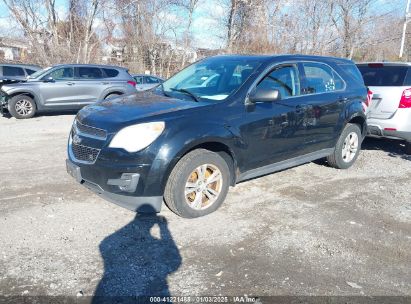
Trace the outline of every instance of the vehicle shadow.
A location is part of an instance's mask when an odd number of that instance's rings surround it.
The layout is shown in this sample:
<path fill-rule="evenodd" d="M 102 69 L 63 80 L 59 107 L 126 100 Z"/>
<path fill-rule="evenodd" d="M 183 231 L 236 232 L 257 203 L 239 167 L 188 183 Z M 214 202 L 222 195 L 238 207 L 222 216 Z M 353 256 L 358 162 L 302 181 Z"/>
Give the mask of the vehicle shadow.
<path fill-rule="evenodd" d="M 99 247 L 104 263 L 104 274 L 95 291 L 92 303 L 111 303 L 115 302 L 124 303 L 136 303 L 136 297 L 163 296 L 170 296 L 167 280 L 167 276 L 175 271 L 180 267 L 182 259 L 177 246 L 174 241 L 169 231 L 166 218 L 157 215 L 151 206 L 150 214 L 137 214 L 133 221 L 114 233 L 107 237 L 101 242 Z"/>
<path fill-rule="evenodd" d="M 366 137 L 362 144 L 362 150 L 380 150 L 386 152 L 391 157 L 400 158 L 411 161 L 411 155 L 407 155 L 404 150 L 405 148 L 405 142 L 400 140 L 382 138 Z"/>

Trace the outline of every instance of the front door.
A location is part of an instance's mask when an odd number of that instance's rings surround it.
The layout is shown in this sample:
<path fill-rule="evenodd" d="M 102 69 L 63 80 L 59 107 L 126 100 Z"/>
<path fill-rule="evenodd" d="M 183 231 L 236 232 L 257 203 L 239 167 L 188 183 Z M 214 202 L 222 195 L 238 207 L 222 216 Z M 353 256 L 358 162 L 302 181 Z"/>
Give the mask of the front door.
<path fill-rule="evenodd" d="M 74 82 L 74 71 L 73 67 L 60 67 L 62 68 L 57 68 L 51 71 L 42 78 L 42 82 L 39 83 L 39 94 L 41 95 L 44 102 L 45 106 L 50 107 L 57 106 L 61 108 L 68 105 L 74 97 L 75 93 Z"/>
<path fill-rule="evenodd" d="M 247 167 L 241 169 L 245 171 L 264 166 L 300 155 L 301 145 L 304 141 L 305 131 L 302 122 L 304 115 L 304 108 L 301 103 L 300 88 L 300 81 L 299 72 L 297 66 L 293 64 L 278 65 L 262 79 L 256 87 L 262 86 L 268 89 L 278 90 L 280 93 L 280 99 L 274 102 L 267 103 L 259 102 L 246 106 L 246 112 L 245 116 L 246 122 L 243 126 L 241 132 L 245 141 L 246 147 Z"/>

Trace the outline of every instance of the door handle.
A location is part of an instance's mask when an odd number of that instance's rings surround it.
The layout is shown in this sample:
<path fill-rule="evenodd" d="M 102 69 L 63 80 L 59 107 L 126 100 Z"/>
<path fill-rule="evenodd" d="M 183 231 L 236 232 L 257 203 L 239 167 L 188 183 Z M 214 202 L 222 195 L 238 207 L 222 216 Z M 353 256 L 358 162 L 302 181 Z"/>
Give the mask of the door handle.
<path fill-rule="evenodd" d="M 338 102 L 340 103 L 344 103 L 348 101 L 349 99 L 346 97 L 341 97 L 343 96 L 339 97 Z"/>
<path fill-rule="evenodd" d="M 102 82 L 103 85 L 106 85 L 110 83 L 111 82 Z"/>
<path fill-rule="evenodd" d="M 67 82 L 66 84 L 70 86 L 74 85 L 76 83 L 72 82 Z"/>

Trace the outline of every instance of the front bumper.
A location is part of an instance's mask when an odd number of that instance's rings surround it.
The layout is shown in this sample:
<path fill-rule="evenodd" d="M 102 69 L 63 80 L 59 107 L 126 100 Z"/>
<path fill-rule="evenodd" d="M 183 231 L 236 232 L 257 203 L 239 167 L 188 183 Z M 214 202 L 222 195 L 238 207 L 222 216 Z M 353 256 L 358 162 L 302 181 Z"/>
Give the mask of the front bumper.
<path fill-rule="evenodd" d="M 160 212 L 163 200 L 163 196 L 140 196 L 128 195 L 117 192 L 105 190 L 98 184 L 89 180 L 82 175 L 82 167 L 78 166 L 68 159 L 66 161 L 66 168 L 68 173 L 78 182 L 108 201 L 135 212 L 148 213 Z M 107 179 L 107 184 L 111 187 L 117 188 L 124 193 L 134 193 L 138 187 L 140 179 L 140 174 L 136 173 L 126 173 L 117 178 Z"/>
<path fill-rule="evenodd" d="M 388 119 L 368 118 L 367 123 L 368 131 L 368 135 L 372 136 L 393 138 L 406 140 L 407 141 L 411 141 L 411 109 L 398 109 L 392 117 Z"/>
<path fill-rule="evenodd" d="M 6 95 L 4 94 L 0 91 L 0 115 L 3 115 L 5 111 L 7 108 L 7 104 Z"/>

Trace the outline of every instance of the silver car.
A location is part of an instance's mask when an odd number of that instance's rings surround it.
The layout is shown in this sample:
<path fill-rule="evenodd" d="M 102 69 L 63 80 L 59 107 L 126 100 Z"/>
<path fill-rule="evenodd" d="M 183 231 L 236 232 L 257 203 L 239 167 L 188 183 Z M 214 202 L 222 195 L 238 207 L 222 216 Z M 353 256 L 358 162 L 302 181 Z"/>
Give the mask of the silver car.
<path fill-rule="evenodd" d="M 36 65 L 22 64 L 9 64 L 3 63 L 5 64 L 0 64 L 0 78 L 9 79 L 17 79 L 24 80 L 29 76 L 38 71 L 41 70 L 41 67 Z"/>
<path fill-rule="evenodd" d="M 363 77 L 365 84 L 373 94 L 372 102 L 369 109 L 369 116 L 367 122 L 369 135 L 374 136 L 401 139 L 406 140 L 406 153 L 411 154 L 411 63 L 390 63 L 384 62 L 382 63 L 365 63 L 357 65 Z"/>
<path fill-rule="evenodd" d="M 139 91 L 145 91 L 153 88 L 164 82 L 162 78 L 155 76 L 143 74 L 134 74 L 133 77 L 136 83 L 136 89 Z"/>
<path fill-rule="evenodd" d="M 0 88 L 2 96 L 0 108 L 7 108 L 11 115 L 20 119 L 33 117 L 36 112 L 45 111 L 75 110 L 97 101 L 120 95 L 134 93 L 136 92 L 134 80 L 125 68 L 112 66 L 68 64 L 69 65 L 58 65 L 44 69 L 33 74 L 28 78 L 26 82 L 4 85 Z"/>

